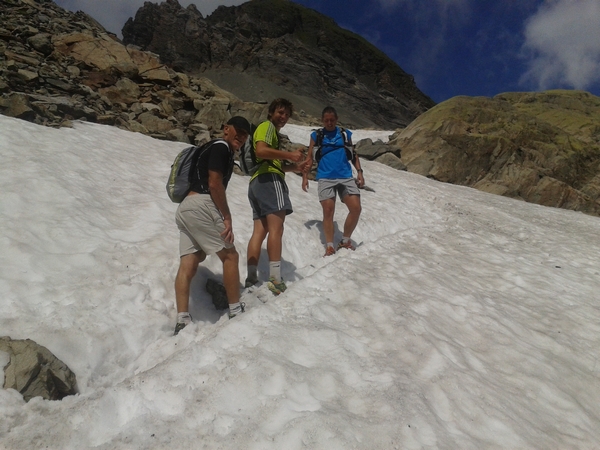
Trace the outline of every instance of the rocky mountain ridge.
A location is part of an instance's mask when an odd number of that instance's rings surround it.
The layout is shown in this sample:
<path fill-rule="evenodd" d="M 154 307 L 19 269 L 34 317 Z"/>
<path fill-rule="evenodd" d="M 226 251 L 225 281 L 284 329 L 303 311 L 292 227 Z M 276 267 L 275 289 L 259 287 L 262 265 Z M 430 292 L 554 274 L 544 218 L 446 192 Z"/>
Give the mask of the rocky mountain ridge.
<path fill-rule="evenodd" d="M 227 7 L 221 6 L 205 19 L 193 4 L 184 9 L 176 0 L 167 0 L 159 4 L 147 2 L 123 28 L 123 41 L 160 55 L 162 61 L 178 70 L 209 77 L 244 100 L 270 100 L 266 93 L 277 87 L 300 108 L 318 118 L 323 107 L 330 104 L 337 108 L 346 125 L 352 127 L 374 126 L 384 129 L 403 128 L 435 103 L 415 86 L 414 79 L 378 49 L 356 34 L 338 27 L 333 20 L 315 11 L 286 0 L 253 0 L 238 6 Z"/>

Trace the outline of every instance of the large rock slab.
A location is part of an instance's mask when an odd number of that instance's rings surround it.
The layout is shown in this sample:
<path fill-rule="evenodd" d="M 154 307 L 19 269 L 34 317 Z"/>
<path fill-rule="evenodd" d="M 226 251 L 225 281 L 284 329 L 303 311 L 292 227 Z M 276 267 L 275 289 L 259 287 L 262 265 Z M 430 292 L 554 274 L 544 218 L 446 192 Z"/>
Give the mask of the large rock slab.
<path fill-rule="evenodd" d="M 537 93 L 504 93 L 491 98 L 481 97 L 456 97 L 440 104 L 420 116 L 391 140 L 390 145 L 401 147 L 401 160 L 408 170 L 440 181 L 474 187 L 481 190 L 548 206 L 571 209 L 596 215 L 600 213 L 600 98 L 583 91 L 557 90 Z"/>

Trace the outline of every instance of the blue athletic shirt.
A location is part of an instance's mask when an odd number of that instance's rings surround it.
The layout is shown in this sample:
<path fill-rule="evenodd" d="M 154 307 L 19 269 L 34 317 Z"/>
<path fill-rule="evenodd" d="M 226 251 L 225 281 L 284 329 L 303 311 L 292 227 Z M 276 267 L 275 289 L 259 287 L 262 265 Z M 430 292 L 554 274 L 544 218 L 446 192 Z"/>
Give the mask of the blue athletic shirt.
<path fill-rule="evenodd" d="M 328 131 L 324 129 L 324 134 L 321 149 L 321 158 L 318 164 L 316 176 L 316 180 L 323 179 L 335 179 L 352 178 L 352 170 L 350 162 L 347 159 L 344 147 L 344 141 L 339 127 L 332 131 Z M 317 139 L 316 132 L 311 133 L 311 139 L 316 143 Z M 345 130 L 349 139 L 351 139 L 352 134 L 350 130 Z"/>

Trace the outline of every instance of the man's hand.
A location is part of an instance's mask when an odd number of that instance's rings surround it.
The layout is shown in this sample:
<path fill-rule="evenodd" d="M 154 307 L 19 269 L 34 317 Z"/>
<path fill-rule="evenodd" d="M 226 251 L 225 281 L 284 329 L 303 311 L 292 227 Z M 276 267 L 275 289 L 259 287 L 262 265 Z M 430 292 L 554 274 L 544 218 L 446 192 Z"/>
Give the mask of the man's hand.
<path fill-rule="evenodd" d="M 296 151 L 286 152 L 286 157 L 284 158 L 292 162 L 297 163 L 303 160 L 304 158 L 304 153 L 300 150 L 294 150 Z"/>
<path fill-rule="evenodd" d="M 364 187 L 365 183 L 362 171 L 357 173 L 359 174 L 358 175 L 356 181 L 358 187 L 360 188 Z"/>
<path fill-rule="evenodd" d="M 233 244 L 234 240 L 234 236 L 232 226 L 232 220 L 229 216 L 229 218 L 224 218 L 224 220 L 225 230 L 221 233 L 221 237 L 223 238 L 226 243 Z"/>
<path fill-rule="evenodd" d="M 307 159 L 298 166 L 301 168 L 302 173 L 307 174 L 311 171 L 313 163 L 312 159 Z"/>
<path fill-rule="evenodd" d="M 307 176 L 305 175 L 303 175 L 302 185 L 302 189 L 306 192 L 308 192 L 309 186 L 309 181 Z"/>

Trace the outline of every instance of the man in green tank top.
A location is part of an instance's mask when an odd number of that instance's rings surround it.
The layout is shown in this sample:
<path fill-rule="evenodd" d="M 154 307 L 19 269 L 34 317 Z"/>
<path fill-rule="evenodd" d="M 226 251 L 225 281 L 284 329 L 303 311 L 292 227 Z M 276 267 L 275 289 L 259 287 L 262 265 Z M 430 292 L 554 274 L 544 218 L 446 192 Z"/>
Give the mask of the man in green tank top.
<path fill-rule="evenodd" d="M 263 162 L 251 179 L 248 191 L 249 200 L 253 210 L 253 233 L 248 244 L 248 276 L 245 283 L 246 287 L 250 287 L 258 282 L 258 276 L 257 269 L 263 241 L 267 237 L 267 251 L 269 259 L 269 278 L 268 287 L 276 296 L 287 289 L 281 275 L 281 263 L 282 241 L 285 217 L 293 212 L 288 187 L 285 181 L 285 172 L 292 171 L 300 173 L 302 168 L 298 165 L 304 158 L 304 154 L 299 150 L 289 152 L 280 150 L 280 139 L 278 132 L 286 124 L 293 112 L 293 104 L 285 99 L 280 98 L 275 100 L 270 104 L 268 112 L 268 120 L 260 124 L 255 131 L 253 138 L 255 154 L 258 161 Z M 292 165 L 284 165 L 283 160 L 291 161 Z"/>

